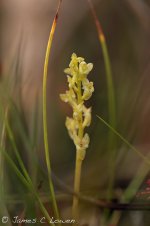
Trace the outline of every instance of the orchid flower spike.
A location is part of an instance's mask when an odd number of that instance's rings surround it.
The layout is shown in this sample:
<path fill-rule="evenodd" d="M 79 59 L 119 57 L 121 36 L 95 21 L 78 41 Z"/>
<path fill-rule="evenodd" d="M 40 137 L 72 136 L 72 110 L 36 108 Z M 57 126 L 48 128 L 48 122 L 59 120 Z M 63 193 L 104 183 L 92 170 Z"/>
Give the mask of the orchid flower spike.
<path fill-rule="evenodd" d="M 64 71 L 67 75 L 68 87 L 69 89 L 64 93 L 66 94 L 60 94 L 60 96 L 61 100 L 67 103 L 72 107 L 73 111 L 72 117 L 67 117 L 66 120 L 66 126 L 70 137 L 73 141 L 76 147 L 76 150 L 81 153 L 80 157 L 84 160 L 86 149 L 88 148 L 90 140 L 88 133 L 84 133 L 85 128 L 91 125 L 91 107 L 87 108 L 85 105 L 85 101 L 89 99 L 94 91 L 94 89 L 93 82 L 89 81 L 87 77 L 93 68 L 93 64 L 91 63 L 86 63 L 83 57 L 78 57 L 74 52 L 71 57 L 71 61 L 68 68 L 67 67 Z"/>

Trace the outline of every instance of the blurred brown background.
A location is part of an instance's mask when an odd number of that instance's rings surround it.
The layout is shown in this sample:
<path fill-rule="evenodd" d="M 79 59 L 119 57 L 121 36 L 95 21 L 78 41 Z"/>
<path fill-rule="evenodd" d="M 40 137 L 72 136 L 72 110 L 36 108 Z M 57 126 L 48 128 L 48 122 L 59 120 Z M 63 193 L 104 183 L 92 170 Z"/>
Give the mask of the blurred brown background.
<path fill-rule="evenodd" d="M 94 80 L 95 86 L 95 92 L 89 105 L 92 105 L 93 113 L 93 122 L 89 132 L 91 135 L 91 145 L 84 164 L 83 175 L 83 190 L 96 189 L 107 184 L 108 157 L 106 148 L 107 142 L 108 129 L 97 120 L 96 114 L 103 116 L 107 121 L 108 117 L 107 90 L 104 63 L 102 53 L 95 26 L 88 4 L 86 0 L 63 0 L 57 27 L 53 43 L 49 66 L 48 91 L 48 109 L 49 123 L 50 145 L 52 153 L 52 162 L 55 173 L 62 178 L 64 174 L 67 184 L 72 183 L 72 174 L 74 166 L 74 158 L 75 154 L 73 145 L 67 134 L 64 124 L 66 115 L 70 112 L 69 108 L 60 102 L 59 95 L 66 89 L 66 78 L 63 72 L 64 68 L 68 66 L 71 54 L 74 52 L 86 58 L 87 62 L 94 62 L 94 69 L 90 76 L 91 80 Z M 91 2 L 93 2 L 99 19 L 100 19 L 106 38 L 112 66 L 116 100 L 117 122 L 117 129 L 132 143 L 146 154 L 149 150 L 150 146 L 150 87 L 149 89 L 150 78 L 150 2 L 145 0 L 96 0 Z M 16 103 L 18 100 L 17 89 L 21 90 L 21 106 L 25 114 L 26 122 L 29 128 L 29 133 L 31 133 L 32 112 L 34 111 L 36 102 L 41 103 L 41 98 L 43 67 L 45 53 L 48 37 L 52 22 L 56 9 L 58 1 L 54 0 L 1 0 L 0 9 L 0 20 L 1 24 L 0 41 L 0 51 L 1 79 L 8 78 L 12 81 L 17 77 L 13 92 Z M 116 174 L 117 182 L 120 187 L 122 183 L 126 185 L 134 176 L 141 161 L 139 157 L 125 146 L 119 139 L 118 144 L 117 166 L 119 170 Z M 42 134 L 41 107 L 39 107 L 40 111 L 37 122 L 39 124 L 39 136 L 37 139 L 37 147 L 43 160 L 42 147 Z M 87 177 L 92 179 L 89 184 Z M 105 168 L 105 174 L 102 172 Z"/>

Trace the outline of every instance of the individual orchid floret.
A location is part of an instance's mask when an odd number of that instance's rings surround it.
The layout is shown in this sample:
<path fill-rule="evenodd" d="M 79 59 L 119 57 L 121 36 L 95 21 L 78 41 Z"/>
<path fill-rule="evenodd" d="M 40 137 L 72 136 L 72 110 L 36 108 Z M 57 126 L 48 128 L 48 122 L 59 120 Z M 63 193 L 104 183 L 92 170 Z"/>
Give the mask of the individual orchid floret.
<path fill-rule="evenodd" d="M 82 99 L 84 100 L 88 100 L 92 95 L 92 94 L 94 91 L 94 89 L 93 82 L 89 82 L 89 80 L 88 79 L 84 79 L 82 83 L 84 92 L 83 93 Z"/>
<path fill-rule="evenodd" d="M 90 126 L 91 122 L 91 108 L 88 108 L 84 107 L 83 112 L 84 118 L 83 122 L 83 126 L 84 128 Z"/>
<path fill-rule="evenodd" d="M 86 64 L 86 62 L 84 61 L 82 61 L 79 66 L 79 73 L 82 74 L 86 75 L 90 73 L 89 72 L 93 69 L 93 64 L 91 63 Z"/>
<path fill-rule="evenodd" d="M 66 124 L 65 124 L 69 134 L 72 140 L 73 138 L 74 140 L 74 138 L 77 134 L 78 125 L 77 125 L 76 121 L 72 118 L 67 117 L 66 120 Z"/>
<path fill-rule="evenodd" d="M 76 96 L 73 89 L 69 89 L 71 90 L 67 90 L 65 94 L 60 94 L 60 96 L 61 100 L 67 103 L 68 102 L 71 106 L 75 106 L 74 105 L 76 102 Z"/>

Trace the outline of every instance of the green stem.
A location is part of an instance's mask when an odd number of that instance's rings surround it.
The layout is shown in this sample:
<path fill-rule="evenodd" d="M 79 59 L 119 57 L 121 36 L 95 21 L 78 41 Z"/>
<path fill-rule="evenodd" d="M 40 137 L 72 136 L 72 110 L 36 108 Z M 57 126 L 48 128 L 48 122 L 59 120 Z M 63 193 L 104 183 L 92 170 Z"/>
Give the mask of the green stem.
<path fill-rule="evenodd" d="M 75 172 L 74 187 L 74 191 L 77 195 L 80 191 L 80 187 L 81 175 L 82 161 L 80 157 L 80 153 L 78 151 L 76 154 L 76 159 Z M 78 219 L 78 210 L 79 200 L 78 196 L 74 195 L 73 198 L 72 214 L 72 215 L 74 219 Z"/>
<path fill-rule="evenodd" d="M 81 177 L 82 161 L 83 161 L 81 156 L 82 152 L 82 150 L 76 150 L 76 159 L 75 170 L 74 187 L 74 191 L 77 195 L 80 191 L 80 185 Z M 78 211 L 79 201 L 79 197 L 75 195 L 74 194 L 73 198 L 72 215 L 74 219 L 78 219 Z M 79 126 L 78 135 L 80 139 L 82 141 L 84 130 L 82 125 L 83 121 L 82 111 L 79 115 L 79 119 L 80 121 Z M 82 94 L 81 81 L 78 81 L 77 87 L 78 91 L 77 92 L 78 104 L 80 104 L 82 100 Z"/>
<path fill-rule="evenodd" d="M 80 117 L 79 121 L 80 119 L 78 134 L 79 137 L 82 141 L 83 135 L 83 131 L 84 133 L 82 125 L 83 121 L 82 111 L 81 113 L 80 111 L 79 117 Z M 77 96 L 78 100 L 78 104 L 81 104 L 82 100 L 82 87 L 81 89 L 82 84 L 81 81 L 78 81 L 77 88 L 78 89 Z"/>

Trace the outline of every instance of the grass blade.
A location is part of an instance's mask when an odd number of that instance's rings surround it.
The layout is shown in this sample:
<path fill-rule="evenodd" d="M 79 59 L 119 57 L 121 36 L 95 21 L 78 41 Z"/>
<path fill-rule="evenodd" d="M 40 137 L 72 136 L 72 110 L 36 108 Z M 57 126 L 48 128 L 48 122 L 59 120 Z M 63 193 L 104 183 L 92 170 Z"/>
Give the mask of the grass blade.
<path fill-rule="evenodd" d="M 3 120 L 5 129 L 8 134 L 8 138 L 9 138 L 15 154 L 21 169 L 23 173 L 23 176 L 22 174 L 8 154 L 4 149 L 4 148 L 1 147 L 1 151 L 9 163 L 23 183 L 34 195 L 36 198 L 39 204 L 41 210 L 44 215 L 49 222 L 50 222 L 51 219 L 46 209 L 41 201 L 41 200 L 33 185 L 32 181 L 30 177 L 22 160 L 20 155 L 15 141 L 14 136 L 8 121 L 8 113 L 9 109 L 7 106 L 7 115 L 4 115 L 3 117 L 3 112 L 1 108 L 0 110 L 2 111 L 0 112 Z M 52 225 L 55 226 L 55 224 Z"/>
<path fill-rule="evenodd" d="M 108 99 L 109 117 L 109 123 L 114 127 L 116 127 L 116 119 L 115 96 L 113 81 L 113 79 L 111 67 L 110 59 L 109 55 L 106 41 L 104 33 L 101 25 L 96 14 L 94 7 L 91 0 L 88 0 L 88 2 L 90 6 L 91 11 L 94 19 L 97 31 L 100 44 L 102 48 L 102 50 L 104 61 L 106 73 L 107 86 L 108 94 Z"/>
<path fill-rule="evenodd" d="M 56 201 L 55 195 L 54 188 L 51 175 L 51 167 L 49 150 L 48 137 L 47 118 L 47 95 L 46 97 L 47 91 L 47 84 L 48 70 L 48 66 L 51 50 L 52 43 L 54 34 L 55 32 L 58 16 L 59 11 L 60 7 L 62 1 L 60 0 L 59 3 L 56 14 L 54 18 L 53 22 L 49 36 L 48 42 L 46 50 L 45 62 L 44 65 L 43 84 L 43 126 L 44 138 L 45 154 L 47 167 L 48 173 L 48 177 L 49 183 L 50 193 L 52 197 L 52 202 L 54 210 L 55 216 L 58 220 L 59 218 L 59 213 Z"/>
<path fill-rule="evenodd" d="M 1 213 L 2 214 L 10 217 L 7 209 L 7 205 L 6 205 L 4 200 L 3 197 L 5 194 L 5 179 L 4 181 L 5 176 L 4 173 L 5 175 L 4 169 L 5 171 L 5 164 L 4 160 L 5 160 L 3 155 L 0 151 L 0 169 L 1 167 L 0 182 L 1 186 L 0 187 L 0 198 L 1 202 L 0 211 L 0 217 L 2 217 Z M 0 143 L 0 148 L 5 148 L 6 138 L 6 128 L 5 123 L 2 123 Z M 8 109 L 6 108 L 4 117 L 6 118 L 7 117 Z M 11 221 L 10 223 L 9 221 L 8 226 L 12 226 Z"/>
<path fill-rule="evenodd" d="M 104 60 L 105 69 L 106 73 L 107 89 L 108 103 L 109 121 L 110 125 L 114 128 L 116 128 L 116 113 L 115 94 L 114 89 L 112 72 L 111 67 L 110 59 L 109 55 L 106 41 L 104 33 L 101 25 L 96 13 L 95 9 L 91 0 L 88 0 L 89 5 L 91 10 L 96 27 L 98 35 L 98 37 L 102 50 L 102 52 Z M 110 168 L 109 175 L 108 194 L 107 193 L 108 199 L 111 199 L 112 197 L 112 191 L 114 186 L 115 174 L 115 167 L 116 151 L 116 147 L 115 149 L 116 143 L 115 138 L 113 133 L 109 133 L 109 136 L 108 149 L 110 153 L 109 164 Z"/>
<path fill-rule="evenodd" d="M 130 148 L 142 159 L 143 159 L 143 161 L 149 165 L 150 165 L 150 160 L 137 149 L 131 144 L 116 130 L 108 123 L 101 117 L 97 115 L 98 119 L 104 124 L 116 135 Z"/>
<path fill-rule="evenodd" d="M 16 165 L 10 157 L 7 152 L 8 151 L 6 151 L 1 148 L 1 151 L 4 155 L 6 159 L 14 171 L 21 181 L 26 187 L 26 189 L 27 187 L 29 191 L 31 191 L 37 200 L 40 206 L 42 212 L 46 218 L 49 222 L 49 224 L 55 226 L 55 224 L 54 223 L 50 223 L 51 218 L 50 218 L 49 214 L 46 209 L 42 202 L 41 201 L 39 196 L 33 186 L 32 183 L 29 182 L 22 174 Z"/>

